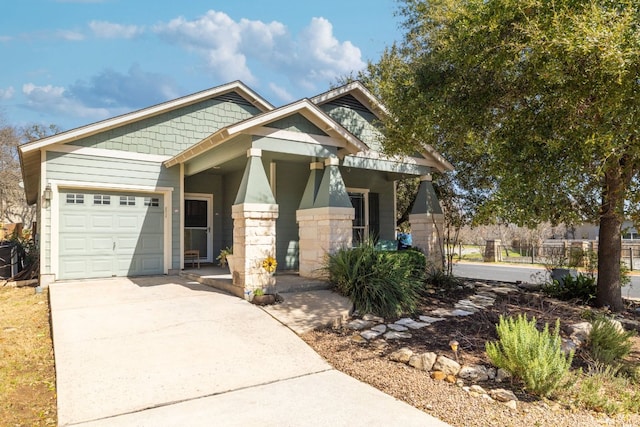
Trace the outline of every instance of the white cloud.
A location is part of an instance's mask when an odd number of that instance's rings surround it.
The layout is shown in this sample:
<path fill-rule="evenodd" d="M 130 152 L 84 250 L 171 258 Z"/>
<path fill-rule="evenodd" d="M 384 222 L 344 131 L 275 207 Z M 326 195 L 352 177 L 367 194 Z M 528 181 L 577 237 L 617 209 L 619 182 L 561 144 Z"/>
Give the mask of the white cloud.
<path fill-rule="evenodd" d="M 78 81 L 67 88 L 53 85 L 38 86 L 32 83 L 23 84 L 22 91 L 27 100 L 27 106 L 31 109 L 65 116 L 69 119 L 78 118 L 86 120 L 98 120 L 146 107 L 178 97 L 182 94 L 172 79 L 159 74 L 145 72 L 139 66 L 133 65 L 126 74 L 111 70 L 105 70 L 88 81 Z"/>
<path fill-rule="evenodd" d="M 312 81 L 318 78 L 328 80 L 364 68 L 366 64 L 361 60 L 361 50 L 348 41 L 340 43 L 334 36 L 332 24 L 324 18 L 313 18 L 309 26 L 303 30 L 300 39 L 299 54 L 302 61 L 313 65 L 306 74 L 305 78 Z"/>
<path fill-rule="evenodd" d="M 58 30 L 55 35 L 59 38 L 69 41 L 81 41 L 85 39 L 85 35 L 81 33 L 76 31 L 68 30 Z"/>
<path fill-rule="evenodd" d="M 29 108 L 39 111 L 51 112 L 69 116 L 96 120 L 108 117 L 110 113 L 107 109 L 87 107 L 75 99 L 68 97 L 64 88 L 50 85 L 42 86 L 38 86 L 32 83 L 27 83 L 23 85 L 22 91 L 27 99 L 27 104 Z"/>
<path fill-rule="evenodd" d="M 104 38 L 118 38 L 131 39 L 145 32 L 143 28 L 135 25 L 125 25 L 103 21 L 97 21 L 93 20 L 88 24 L 90 29 L 97 37 Z"/>
<path fill-rule="evenodd" d="M 193 21 L 180 17 L 154 27 L 154 31 L 170 43 L 178 44 L 198 54 L 205 60 L 208 68 L 218 77 L 225 80 L 242 80 L 249 84 L 256 84 L 258 76 L 263 75 L 262 69 L 266 68 L 284 75 L 298 87 L 313 90 L 325 86 L 337 77 L 351 73 L 366 67 L 361 58 L 361 50 L 348 41 L 339 42 L 333 34 L 333 28 L 330 22 L 323 18 L 313 18 L 308 26 L 298 35 L 292 35 L 282 23 L 275 21 L 268 23 L 260 21 L 244 19 L 236 21 L 224 13 L 211 10 Z M 280 87 L 276 87 L 283 97 L 287 96 Z"/>
<path fill-rule="evenodd" d="M 7 100 L 12 98 L 15 92 L 14 88 L 11 86 L 6 89 L 1 89 L 0 87 L 0 100 Z"/>
<path fill-rule="evenodd" d="M 79 81 L 69 87 L 69 93 L 83 103 L 94 107 L 135 109 L 149 106 L 175 98 L 181 95 L 174 80 L 169 77 L 156 73 L 147 72 L 142 69 L 135 63 L 125 74 L 109 69 L 104 70 L 87 81 Z"/>
<path fill-rule="evenodd" d="M 272 82 L 270 83 L 269 84 L 269 89 L 281 100 L 286 103 L 291 102 L 295 100 L 295 97 L 289 93 L 286 89 Z"/>

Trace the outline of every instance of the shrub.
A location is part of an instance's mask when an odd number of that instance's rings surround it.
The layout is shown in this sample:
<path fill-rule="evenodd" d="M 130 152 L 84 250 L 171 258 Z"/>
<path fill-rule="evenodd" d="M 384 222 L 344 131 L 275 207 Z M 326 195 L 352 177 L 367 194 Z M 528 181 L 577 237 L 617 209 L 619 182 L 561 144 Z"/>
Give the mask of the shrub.
<path fill-rule="evenodd" d="M 426 274 L 426 283 L 431 285 L 435 287 L 447 290 L 451 290 L 456 288 L 462 285 L 462 280 L 454 275 L 448 273 L 441 269 L 435 268 L 430 268 Z"/>
<path fill-rule="evenodd" d="M 526 315 L 520 315 L 515 319 L 501 316 L 497 328 L 499 338 L 498 342 L 487 342 L 486 351 L 492 363 L 498 367 L 502 368 L 523 381 L 527 390 L 541 396 L 549 396 L 556 390 L 569 370 L 573 357 L 573 351 L 568 355 L 564 354 L 561 348 L 561 339 L 559 335 L 559 320 L 556 321 L 554 333 L 550 333 L 548 323 L 541 332 L 537 330 L 535 317 L 528 321 Z"/>
<path fill-rule="evenodd" d="M 633 344 L 630 339 L 635 335 L 635 331 L 625 331 L 610 319 L 603 316 L 595 318 L 592 324 L 592 328 L 587 340 L 587 348 L 591 356 L 595 361 L 611 367 L 619 367 L 621 362 L 630 352 Z"/>
<path fill-rule="evenodd" d="M 419 296 L 418 292 L 423 285 L 425 260 L 423 254 L 415 251 L 389 252 L 375 250 L 374 245 L 370 242 L 351 249 L 341 249 L 332 254 L 328 255 L 325 267 L 328 273 L 330 282 L 334 284 L 338 292 L 350 298 L 357 310 L 362 313 L 370 313 L 385 317 L 392 317 L 415 311 Z"/>
<path fill-rule="evenodd" d="M 580 273 L 576 276 L 566 275 L 561 282 L 556 280 L 543 286 L 542 291 L 549 296 L 563 300 L 572 300 L 577 299 L 586 304 L 590 303 L 595 299 L 596 293 L 596 279 L 592 276 Z"/>
<path fill-rule="evenodd" d="M 571 404 L 593 411 L 606 413 L 610 416 L 623 412 L 631 412 L 638 413 L 640 409 L 640 391 L 630 379 L 617 376 L 615 369 L 608 366 L 599 365 L 588 372 L 576 371 L 574 376 L 575 380 L 574 387 L 566 388 L 562 393 L 562 400 L 566 400 Z"/>

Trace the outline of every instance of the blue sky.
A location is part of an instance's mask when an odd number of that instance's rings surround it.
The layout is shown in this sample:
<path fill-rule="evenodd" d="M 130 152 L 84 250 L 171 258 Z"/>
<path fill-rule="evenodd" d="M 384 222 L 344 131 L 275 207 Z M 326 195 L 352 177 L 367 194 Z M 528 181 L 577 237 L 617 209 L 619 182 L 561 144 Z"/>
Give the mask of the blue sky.
<path fill-rule="evenodd" d="M 368 60 L 377 60 L 384 48 L 402 37 L 398 19 L 394 15 L 397 5 L 395 0 L 321 0 L 313 2 L 298 0 L 173 0 L 16 0 L 4 3 L 0 17 L 0 116 L 6 124 L 21 126 L 31 123 L 55 124 L 66 130 L 236 80 L 241 80 L 276 106 L 324 92 L 336 78 L 362 69 Z"/>

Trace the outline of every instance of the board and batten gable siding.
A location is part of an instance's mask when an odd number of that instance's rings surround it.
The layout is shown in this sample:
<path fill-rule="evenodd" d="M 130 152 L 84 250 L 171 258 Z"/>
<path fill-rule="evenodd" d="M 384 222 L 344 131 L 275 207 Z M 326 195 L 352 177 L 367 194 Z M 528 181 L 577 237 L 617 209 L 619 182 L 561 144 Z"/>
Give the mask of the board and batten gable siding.
<path fill-rule="evenodd" d="M 367 145 L 371 150 L 381 152 L 383 147 L 381 146 L 382 137 L 381 133 L 375 124 L 377 120 L 376 116 L 371 112 L 351 95 L 338 98 L 320 106 L 324 112 Z"/>
<path fill-rule="evenodd" d="M 79 146 L 158 155 L 172 156 L 183 151 L 222 128 L 254 116 L 261 112 L 240 97 L 232 97 L 228 95 L 214 98 L 148 118 L 75 141 L 67 144 Z"/>
<path fill-rule="evenodd" d="M 267 127 L 284 130 L 302 132 L 300 133 L 305 133 L 322 136 L 328 136 L 328 134 L 323 131 L 303 116 L 298 113 L 267 124 L 264 126 Z"/>
<path fill-rule="evenodd" d="M 89 188 L 94 185 L 162 187 L 172 187 L 172 204 L 173 208 L 171 225 L 172 233 L 172 241 L 171 268 L 176 269 L 180 267 L 180 221 L 179 212 L 176 212 L 176 207 L 180 205 L 180 175 L 177 167 L 167 169 L 159 162 L 98 157 L 69 153 L 47 152 L 46 157 L 46 175 L 48 180 L 62 181 L 86 184 Z M 45 271 L 49 273 L 51 266 L 51 240 L 51 211 L 47 208 L 45 222 L 43 228 L 42 243 L 46 249 Z"/>
<path fill-rule="evenodd" d="M 360 188 L 369 189 L 370 193 L 379 193 L 380 239 L 389 240 L 395 240 L 396 224 L 394 199 L 395 195 L 394 190 L 394 182 L 386 179 L 386 173 L 359 169 L 352 169 L 340 167 L 340 169 L 346 188 Z"/>

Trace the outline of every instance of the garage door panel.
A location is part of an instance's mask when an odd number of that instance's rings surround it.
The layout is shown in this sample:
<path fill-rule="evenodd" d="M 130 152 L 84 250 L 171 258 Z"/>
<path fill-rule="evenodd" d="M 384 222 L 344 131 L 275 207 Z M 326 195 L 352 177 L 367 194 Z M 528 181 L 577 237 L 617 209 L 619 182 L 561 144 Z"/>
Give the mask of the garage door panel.
<path fill-rule="evenodd" d="M 122 215 L 117 217 L 116 222 L 116 227 L 120 230 L 124 231 L 137 232 L 141 229 L 140 219 L 139 215 L 141 214 L 136 215 L 129 213 Z"/>
<path fill-rule="evenodd" d="M 91 229 L 98 231 L 102 230 L 105 231 L 113 231 L 114 227 L 114 214 L 98 214 L 90 217 L 91 219 Z"/>
<path fill-rule="evenodd" d="M 86 214 L 65 213 L 61 216 L 60 223 L 60 227 L 61 231 L 69 231 L 73 230 L 80 231 L 86 230 L 89 218 Z"/>
<path fill-rule="evenodd" d="M 135 205 L 121 205 L 114 203 L 107 205 L 96 203 L 92 192 L 75 191 L 69 193 L 84 194 L 84 204 L 66 204 L 66 193 L 61 191 L 59 250 L 59 278 L 80 278 L 162 274 L 164 270 L 164 218 L 162 206 L 162 197 L 154 196 L 160 199 L 160 206 L 144 206 L 144 194 L 135 194 Z M 120 193 L 99 192 L 94 194 L 111 195 L 111 202 L 120 198 Z"/>
<path fill-rule="evenodd" d="M 65 252 L 70 252 L 82 254 L 87 252 L 88 246 L 86 237 L 80 236 L 76 237 L 68 236 L 64 236 L 60 241 L 61 250 Z"/>

